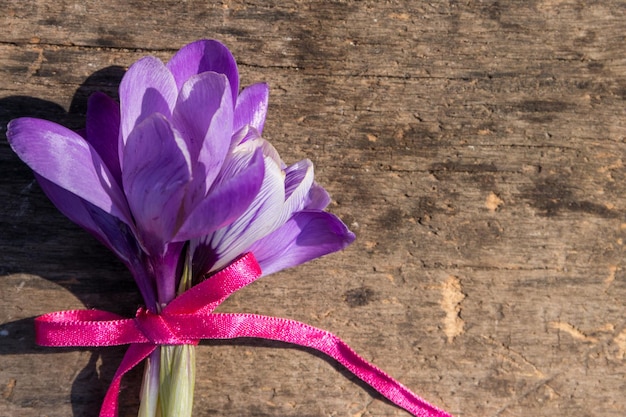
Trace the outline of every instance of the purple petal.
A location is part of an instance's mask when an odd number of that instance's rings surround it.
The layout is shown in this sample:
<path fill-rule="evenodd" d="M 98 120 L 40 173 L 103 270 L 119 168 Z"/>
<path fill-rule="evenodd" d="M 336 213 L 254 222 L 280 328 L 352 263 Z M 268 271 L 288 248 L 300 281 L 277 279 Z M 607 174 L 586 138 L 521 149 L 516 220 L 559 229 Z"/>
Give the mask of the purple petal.
<path fill-rule="evenodd" d="M 324 210 L 330 203 L 331 199 L 329 195 L 324 188 L 315 182 L 314 182 L 311 187 L 307 196 L 304 208 L 308 210 Z"/>
<path fill-rule="evenodd" d="M 93 147 L 75 132 L 49 121 L 30 118 L 20 118 L 10 122 L 8 126 L 7 137 L 14 151 L 33 170 L 42 177 L 48 180 L 91 203 L 108 213 L 121 219 L 130 224 L 130 218 L 123 194 L 119 188 L 115 179 L 103 161 Z"/>
<path fill-rule="evenodd" d="M 313 163 L 307 159 L 293 164 L 285 169 L 285 205 L 283 209 L 283 214 L 285 222 L 294 212 L 304 209 L 310 189 L 313 183 L 314 175 Z"/>
<path fill-rule="evenodd" d="M 176 102 L 178 90 L 175 80 L 171 73 L 160 60 L 154 57 L 149 56 L 141 59 L 132 65 L 124 76 L 120 84 L 121 132 L 122 143 L 119 144 L 121 148 L 133 129 L 146 118 L 155 113 L 159 113 L 169 118 Z"/>
<path fill-rule="evenodd" d="M 120 162 L 118 152 L 118 145 L 120 122 L 120 111 L 119 106 L 115 101 L 105 94 L 100 92 L 96 92 L 89 97 L 87 110 L 86 121 L 85 138 L 93 147 L 102 159 L 112 174 L 116 179 L 119 185 L 121 185 L 121 175 Z"/>
<path fill-rule="evenodd" d="M 191 176 L 189 155 L 184 141 L 173 129 L 163 115 L 155 114 L 146 119 L 131 132 L 126 144 L 123 163 L 124 169 L 122 175 L 125 192 L 143 244 L 150 255 L 156 256 L 162 254 L 165 244 L 173 235 L 177 225 L 178 217 L 186 186 L 190 180 Z"/>
<path fill-rule="evenodd" d="M 199 40 L 185 46 L 178 51 L 167 64 L 167 68 L 172 72 L 179 90 L 183 85 L 191 76 L 205 72 L 210 71 L 226 75 L 230 83 L 232 98 L 232 103 L 236 102 L 238 91 L 239 78 L 236 61 L 226 46 L 219 42 L 214 40 Z"/>
<path fill-rule="evenodd" d="M 216 231 L 204 241 L 209 249 L 218 254 L 219 258 L 210 269 L 215 270 L 222 268 L 246 250 L 250 245 L 278 228 L 281 224 L 281 213 L 284 203 L 284 186 L 283 173 L 272 158 L 265 154 L 265 173 L 262 186 L 254 200 L 243 214 L 232 223 L 225 227 Z"/>
<path fill-rule="evenodd" d="M 142 261 L 142 256 L 136 240 L 129 227 L 118 219 L 79 197 L 40 176 L 35 174 L 41 188 L 56 207 L 71 220 L 85 229 L 113 252 L 132 272 L 145 302 L 149 306 L 155 305 L 156 299 L 156 292 L 151 279 Z"/>
<path fill-rule="evenodd" d="M 262 137 L 256 129 L 249 125 L 245 125 L 234 134 L 231 139 L 231 147 L 239 145 L 251 140 L 259 139 Z"/>
<path fill-rule="evenodd" d="M 231 173 L 222 180 L 218 180 L 207 196 L 188 216 L 185 222 L 181 227 L 175 237 L 175 241 L 185 241 L 205 236 L 231 223 L 245 212 L 259 192 L 265 174 L 265 165 L 262 150 L 258 149 L 246 161 L 244 166 Z"/>
<path fill-rule="evenodd" d="M 269 88 L 267 84 L 263 83 L 258 83 L 245 88 L 238 96 L 235 109 L 234 123 L 233 132 L 237 132 L 244 126 L 249 125 L 253 127 L 261 134 L 263 129 L 267 112 L 269 96 Z"/>
<path fill-rule="evenodd" d="M 91 233 L 106 246 L 118 255 L 120 259 L 126 262 L 128 259 L 128 255 L 127 251 L 118 251 L 118 249 L 100 229 L 99 225 L 95 222 L 91 214 L 93 210 L 89 210 L 86 205 L 91 205 L 94 209 L 95 207 L 81 198 L 63 188 L 62 188 L 37 174 L 35 174 L 40 187 L 61 213 L 77 224 Z M 103 212 L 103 216 L 107 215 L 113 218 L 115 218 Z"/>
<path fill-rule="evenodd" d="M 248 250 L 254 254 L 261 267 L 264 276 L 280 270 L 298 265 L 318 257 L 343 249 L 356 238 L 337 217 L 327 212 L 315 211 L 302 211 L 297 213 L 284 225 L 269 235 L 253 244 Z"/>
<path fill-rule="evenodd" d="M 173 116 L 173 124 L 187 142 L 191 159 L 195 165 L 193 169 L 194 182 L 199 182 L 191 187 L 199 192 L 199 196 L 191 196 L 191 200 L 186 202 L 189 207 L 195 206 L 195 197 L 204 197 L 218 173 L 230 146 L 233 118 L 233 109 L 229 84 L 225 76 L 211 71 L 190 77 L 181 88 Z"/>

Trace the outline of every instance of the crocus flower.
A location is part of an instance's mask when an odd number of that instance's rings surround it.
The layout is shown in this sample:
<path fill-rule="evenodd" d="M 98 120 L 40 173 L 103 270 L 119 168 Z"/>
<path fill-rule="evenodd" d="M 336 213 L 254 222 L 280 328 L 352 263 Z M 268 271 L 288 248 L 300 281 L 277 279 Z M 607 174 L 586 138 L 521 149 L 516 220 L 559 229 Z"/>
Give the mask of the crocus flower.
<path fill-rule="evenodd" d="M 130 67 L 119 85 L 120 105 L 104 94 L 96 93 L 89 100 L 85 130 L 78 133 L 48 121 L 29 118 L 16 119 L 9 124 L 7 136 L 13 149 L 34 171 L 43 191 L 66 216 L 86 229 L 113 251 L 130 269 L 149 308 L 156 312 L 175 297 L 185 248 L 189 244 L 193 259 L 193 276 L 199 277 L 221 268 L 246 251 L 254 252 L 265 274 L 277 271 L 343 248 L 355 238 L 339 219 L 323 210 L 330 201 L 326 192 L 313 181 L 313 166 L 307 159 L 286 167 L 271 144 L 261 137 L 268 105 L 268 85 L 256 84 L 239 91 L 237 65 L 229 50 L 216 40 L 200 40 L 185 46 L 166 64 L 154 57 L 142 58 Z"/>
<path fill-rule="evenodd" d="M 140 308 L 135 319 L 124 319 L 107 312 L 92 310 L 56 312 L 35 319 L 37 340 L 47 346 L 95 346 L 125 344 L 130 345 L 105 397 L 100 416 L 115 417 L 121 377 L 147 357 L 138 417 L 191 417 L 195 374 L 195 343 L 204 338 L 261 337 L 313 348 L 329 355 L 397 405 L 419 416 L 446 417 L 450 415 L 424 401 L 378 368 L 368 363 L 337 337 L 328 332 L 292 320 L 249 314 L 214 314 L 213 309 L 229 295 L 260 277 L 341 249 L 353 241 L 354 236 L 338 218 L 324 211 L 331 200 L 325 190 L 314 181 L 313 166 L 308 159 L 287 166 L 262 135 L 268 103 L 268 85 L 256 84 L 239 91 L 237 66 L 229 50 L 218 41 L 201 40 L 181 48 L 166 65 L 154 57 L 144 57 L 130 67 L 120 83 L 120 104 L 100 92 L 89 98 L 85 130 L 75 132 L 49 121 L 30 118 L 14 119 L 8 126 L 7 137 L 14 151 L 33 169 L 42 189 L 62 212 L 110 248 L 132 272 L 148 309 Z"/>
<path fill-rule="evenodd" d="M 98 92 L 89 98 L 85 130 L 77 133 L 50 121 L 28 118 L 14 119 L 8 126 L 7 136 L 13 149 L 33 170 L 43 191 L 66 216 L 90 232 L 117 255 L 130 270 L 137 283 L 148 309 L 156 313 L 196 281 L 226 266 L 243 253 L 253 252 L 265 275 L 344 248 L 355 237 L 338 218 L 324 211 L 330 200 L 326 192 L 313 181 L 313 165 L 307 159 L 287 166 L 262 135 L 268 103 L 268 85 L 256 84 L 239 91 L 237 65 L 229 50 L 216 40 L 201 40 L 181 48 L 166 65 L 154 57 L 145 57 L 133 64 L 122 79 L 119 90 L 120 103 Z M 194 375 L 194 346 L 162 346 L 151 354 L 146 366 L 140 411 L 141 416 L 190 416 Z"/>

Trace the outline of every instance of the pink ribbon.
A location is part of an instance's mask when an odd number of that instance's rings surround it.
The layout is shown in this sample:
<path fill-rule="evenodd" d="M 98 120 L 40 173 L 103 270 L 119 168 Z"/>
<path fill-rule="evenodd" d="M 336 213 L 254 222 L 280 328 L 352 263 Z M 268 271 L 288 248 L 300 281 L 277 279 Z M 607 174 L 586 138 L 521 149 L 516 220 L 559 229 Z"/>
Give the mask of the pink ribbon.
<path fill-rule="evenodd" d="M 396 405 L 419 417 L 452 417 L 448 413 L 431 405 L 385 373 L 356 354 L 347 344 L 331 333 L 294 320 L 250 314 L 224 313 L 213 313 L 214 309 L 233 293 L 251 283 L 261 276 L 261 270 L 254 256 L 249 253 L 235 261 L 227 267 L 179 296 L 166 306 L 160 314 L 154 314 L 143 308 L 139 309 L 134 319 L 127 319 L 112 313 L 98 310 L 73 310 L 45 314 L 35 319 L 36 342 L 40 345 L 60 347 L 75 346 L 109 346 L 131 344 L 115 374 L 104 399 L 99 417 L 117 417 L 119 388 L 123 375 L 136 366 L 160 345 L 196 344 L 202 339 L 260 338 L 285 342 L 318 350 L 333 358 Z"/>

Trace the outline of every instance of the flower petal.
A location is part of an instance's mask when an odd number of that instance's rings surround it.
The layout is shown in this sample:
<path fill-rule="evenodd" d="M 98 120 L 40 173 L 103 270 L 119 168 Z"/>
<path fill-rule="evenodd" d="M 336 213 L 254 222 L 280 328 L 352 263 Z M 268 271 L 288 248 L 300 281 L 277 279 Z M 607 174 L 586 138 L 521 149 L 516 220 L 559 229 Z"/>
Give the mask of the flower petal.
<path fill-rule="evenodd" d="M 256 129 L 249 125 L 245 125 L 240 129 L 233 134 L 231 140 L 231 147 L 237 146 L 251 140 L 259 139 L 262 137 Z"/>
<path fill-rule="evenodd" d="M 93 204 L 108 213 L 130 224 L 130 218 L 123 194 L 119 188 L 115 179 L 102 159 L 91 145 L 76 133 L 55 123 L 39 119 L 27 118 L 19 118 L 10 122 L 8 126 L 7 137 L 14 151 L 31 169 L 44 178 Z"/>
<path fill-rule="evenodd" d="M 190 180 L 191 174 L 189 154 L 184 141 L 171 126 L 162 114 L 154 114 L 146 119 L 131 132 L 126 145 L 123 164 L 124 168 L 122 175 L 124 187 L 130 208 L 136 222 L 141 241 L 150 255 L 161 255 L 166 243 L 175 233 L 179 214 L 186 186 Z"/>
<path fill-rule="evenodd" d="M 264 276 L 280 270 L 298 265 L 318 257 L 343 249 L 356 238 L 337 217 L 329 213 L 320 211 L 302 211 L 297 213 L 280 228 L 264 238 L 254 243 L 248 250 L 253 253 L 260 265 Z"/>
<path fill-rule="evenodd" d="M 126 250 L 119 251 L 116 245 L 113 244 L 106 234 L 101 231 L 99 226 L 94 220 L 91 213 L 98 208 L 72 193 L 39 175 L 35 174 L 40 187 L 59 211 L 75 223 L 87 230 L 106 246 L 114 252 L 123 261 L 128 261 L 128 254 Z M 116 218 L 106 213 L 102 212 L 102 216 L 109 216 L 114 219 Z M 86 206 L 91 205 L 90 210 Z"/>
<path fill-rule="evenodd" d="M 178 89 L 182 88 L 185 81 L 194 75 L 209 71 L 226 75 L 230 83 L 232 98 L 232 103 L 236 102 L 239 86 L 239 78 L 236 61 L 228 48 L 221 43 L 215 40 L 198 40 L 183 47 L 176 53 L 168 63 L 167 67 L 171 72 L 175 78 Z"/>
<path fill-rule="evenodd" d="M 293 164 L 285 169 L 285 196 L 286 198 L 283 213 L 284 222 L 295 212 L 304 209 L 310 189 L 313 183 L 314 175 L 313 163 L 307 159 Z"/>
<path fill-rule="evenodd" d="M 331 200 L 329 195 L 324 188 L 315 182 L 314 182 L 311 187 L 307 196 L 304 208 L 308 210 L 323 210 L 330 204 Z"/>
<path fill-rule="evenodd" d="M 231 223 L 245 212 L 259 192 L 264 177 L 265 167 L 264 159 L 261 148 L 249 155 L 240 155 L 245 161 L 236 161 L 241 163 L 237 168 L 230 171 L 228 175 L 221 176 L 210 191 L 207 196 L 188 216 L 176 235 L 175 240 L 180 241 L 190 240 L 211 234 L 216 230 Z M 235 163 L 227 162 L 227 166 Z"/>
<path fill-rule="evenodd" d="M 116 255 L 131 271 L 145 301 L 148 306 L 156 305 L 156 293 L 153 281 L 146 270 L 138 244 L 129 226 L 118 219 L 63 188 L 36 174 L 35 175 L 41 188 L 56 207 L 71 220 L 85 229 Z"/>
<path fill-rule="evenodd" d="M 86 121 L 85 138 L 93 147 L 109 169 L 111 173 L 116 179 L 119 185 L 121 185 L 121 175 L 120 162 L 118 152 L 118 145 L 120 122 L 120 112 L 119 105 L 111 98 L 105 94 L 100 92 L 96 92 L 89 97 L 87 110 Z"/>
<path fill-rule="evenodd" d="M 244 126 L 249 125 L 253 127 L 261 134 L 263 129 L 267 112 L 269 96 L 269 86 L 265 83 L 258 83 L 247 87 L 240 93 L 237 99 L 235 110 L 233 132 L 237 132 Z"/>
<path fill-rule="evenodd" d="M 214 265 L 203 265 L 213 271 L 224 267 L 247 249 L 250 245 L 273 231 L 280 226 L 281 212 L 284 202 L 284 182 L 283 173 L 271 157 L 265 155 L 265 173 L 262 186 L 254 200 L 243 214 L 233 222 L 227 226 L 218 230 L 202 242 L 205 246 L 203 250 L 214 252 L 218 257 Z M 203 273 L 209 271 L 205 269 Z"/>
<path fill-rule="evenodd" d="M 158 58 L 147 56 L 134 63 L 125 74 L 120 84 L 119 90 L 121 115 L 121 148 L 126 142 L 128 137 L 133 129 L 146 118 L 155 113 L 159 113 L 169 118 L 176 102 L 178 91 L 176 83 L 172 74 Z"/>
<path fill-rule="evenodd" d="M 230 146 L 233 118 L 233 108 L 229 83 L 224 75 L 211 72 L 206 72 L 191 77 L 184 83 L 180 91 L 177 103 L 173 114 L 172 123 L 186 141 L 188 145 L 193 168 L 194 181 L 199 183 L 192 186 L 192 190 L 198 190 L 195 196 L 193 191 L 187 194 L 192 198 L 186 204 L 191 207 L 195 206 L 196 199 L 204 197 L 217 175 Z"/>

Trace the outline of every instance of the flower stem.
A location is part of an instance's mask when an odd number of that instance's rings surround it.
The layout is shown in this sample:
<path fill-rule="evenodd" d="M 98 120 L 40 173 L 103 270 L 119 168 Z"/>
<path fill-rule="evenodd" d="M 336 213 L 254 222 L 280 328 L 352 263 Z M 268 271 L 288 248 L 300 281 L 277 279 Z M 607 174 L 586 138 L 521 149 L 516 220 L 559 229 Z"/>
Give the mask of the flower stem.
<path fill-rule="evenodd" d="M 140 406 L 138 414 L 138 417 L 156 417 L 157 415 L 159 392 L 159 381 L 160 359 L 161 352 L 160 348 L 154 351 L 146 360 L 143 379 L 140 396 Z"/>
<path fill-rule="evenodd" d="M 191 417 L 192 413 L 194 388 L 195 382 L 195 346 L 191 345 L 178 345 L 174 346 L 161 346 L 159 401 L 160 417 Z"/>
<path fill-rule="evenodd" d="M 151 354 L 146 361 L 141 393 L 140 407 L 138 417 L 191 417 L 192 413 L 194 388 L 195 384 L 195 345 L 162 345 Z M 189 289 L 192 284 L 191 261 L 188 253 L 178 289 L 178 295 Z"/>
<path fill-rule="evenodd" d="M 146 362 L 142 387 L 140 407 L 138 417 L 191 417 L 192 413 L 195 378 L 195 345 L 168 345 L 161 346 L 152 353 Z"/>

